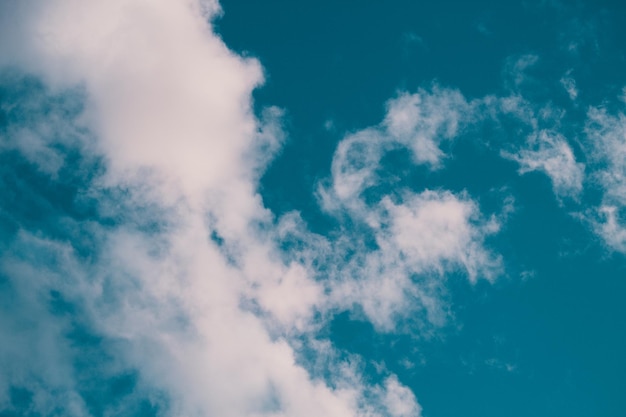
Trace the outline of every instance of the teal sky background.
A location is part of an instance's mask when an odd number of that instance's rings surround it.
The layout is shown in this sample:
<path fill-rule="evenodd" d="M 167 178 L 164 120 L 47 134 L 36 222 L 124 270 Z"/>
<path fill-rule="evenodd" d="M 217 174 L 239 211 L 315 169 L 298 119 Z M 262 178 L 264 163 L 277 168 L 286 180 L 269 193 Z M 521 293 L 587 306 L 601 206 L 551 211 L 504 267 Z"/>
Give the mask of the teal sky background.
<path fill-rule="evenodd" d="M 253 90 L 255 71 L 215 58 L 227 68 L 197 90 L 210 93 L 245 79 L 229 99 L 201 102 L 228 123 L 231 132 L 248 122 L 256 129 L 285 139 L 233 139 L 233 149 L 219 143 L 196 151 L 228 160 L 223 166 L 236 180 L 190 180 L 192 191 L 179 192 L 149 168 L 185 183 L 188 171 L 159 159 L 157 140 L 130 147 L 103 138 L 98 112 L 106 107 L 108 91 L 130 91 L 109 101 L 120 104 L 141 89 L 141 77 L 115 84 L 141 65 L 101 74 L 97 70 L 114 53 L 87 55 L 96 69 L 61 55 L 61 65 L 44 54 L 23 58 L 13 45 L 31 47 L 31 34 L 0 32 L 0 417 L 77 416 L 307 416 L 289 409 L 289 383 L 281 383 L 282 362 L 273 360 L 287 349 L 310 378 L 332 391 L 346 381 L 337 376 L 341 365 L 354 360 L 363 397 L 381 417 L 621 417 L 626 415 L 626 59 L 626 1 L 562 1 L 557 0 L 491 1 L 221 0 L 221 14 L 207 18 L 228 49 L 260 63 L 265 81 Z M 496 218 L 497 232 L 479 232 L 478 245 L 502 261 L 496 277 L 489 281 L 480 267 L 476 283 L 454 259 L 439 272 L 423 268 L 408 279 L 446 308 L 444 324 L 425 323 L 419 306 L 396 319 L 410 328 L 377 326 L 361 299 L 333 297 L 344 275 L 369 273 L 368 266 L 346 267 L 359 251 L 376 253 L 391 226 L 370 227 L 335 194 L 328 198 L 340 209 L 325 209 L 322 196 L 334 185 L 333 163 L 343 143 L 368 128 L 383 137 L 390 106 L 403 94 L 436 95 L 455 90 L 477 108 L 452 137 L 436 142 L 445 155 L 440 167 L 418 162 L 406 144 L 389 144 L 375 164 L 376 183 L 357 192 L 372 212 L 381 200 L 398 207 L 422 192 L 450 193 L 476 203 L 478 214 L 468 223 L 479 228 Z M 271 274 L 300 263 L 308 278 L 265 302 L 264 282 L 253 274 Z M 390 374 L 411 391 L 422 409 L 394 413 L 381 392 Z M 524 170 L 556 148 L 528 139 L 548 131 L 573 155 L 569 165 L 557 158 Z M 557 188 L 558 175 L 578 163 L 584 167 L 578 186 Z M 193 240 L 197 224 L 210 249 L 175 252 L 183 237 Z M 229 324 L 210 322 L 224 334 L 202 328 L 205 319 L 231 301 L 223 316 L 236 318 Z M 148 93 L 144 113 L 129 105 L 128 114 L 160 127 Z M 173 106 L 157 109 L 182 125 L 196 119 Z M 496 107 L 507 97 L 526 103 L 508 113 Z M 605 207 L 615 207 L 616 231 L 607 231 Z M 196 266 L 216 283 L 214 287 L 192 277 Z M 232 287 L 235 295 L 223 302 L 209 295 Z M 238 108 L 251 96 L 255 121 Z M 194 131 L 183 128 L 171 143 L 198 144 L 182 137 Z M 219 205 L 227 188 L 247 190 Z M 169 46 L 154 41 L 156 56 L 169 56 Z M 181 282 L 158 281 L 163 270 Z M 296 300 L 285 324 L 277 318 Z M 245 215 L 245 228 L 228 215 Z M 303 222 L 284 226 L 297 212 Z M 265 120 L 268 108 L 283 115 Z M 166 158 L 179 148 L 163 146 Z M 249 151 L 255 157 L 226 159 Z M 602 114 L 595 125 L 590 121 L 596 109 Z M 311 281 L 322 289 L 310 297 Z M 191 59 L 180 67 L 206 64 Z M 29 15 L 25 5 L 15 16 Z"/>
<path fill-rule="evenodd" d="M 369 2 L 241 2 L 226 0 L 216 28 L 228 45 L 245 55 L 259 57 L 266 71 L 267 83 L 254 94 L 257 106 L 276 104 L 287 109 L 289 140 L 262 180 L 262 196 L 275 213 L 299 209 L 313 230 L 324 230 L 332 220 L 321 214 L 313 194 L 317 183 L 327 175 L 335 146 L 345 132 L 377 124 L 384 116 L 384 102 L 402 90 L 410 91 L 436 83 L 459 89 L 468 98 L 502 93 L 507 89 L 509 67 L 516 58 L 527 53 L 539 56 L 539 64 L 531 70 L 533 80 L 525 94 L 540 103 L 551 102 L 566 106 L 571 115 L 564 128 L 575 133 L 582 128 L 586 107 L 572 107 L 558 79 L 569 69 L 575 74 L 582 102 L 594 106 L 619 95 L 626 72 L 626 5 L 622 2 L 532 2 L 458 1 L 428 2 L 411 1 Z M 458 327 L 450 327 L 433 339 L 421 340 L 407 336 L 379 335 L 369 324 L 343 313 L 330 324 L 331 339 L 340 347 L 387 366 L 416 393 L 426 416 L 620 416 L 626 409 L 626 264 L 623 255 L 611 253 L 583 222 L 572 214 L 572 204 L 560 205 L 551 189 L 549 178 L 539 172 L 518 176 L 516 163 L 500 158 L 493 142 L 516 143 L 524 140 L 513 133 L 484 131 L 470 133 L 464 142 L 454 144 L 452 158 L 443 170 L 435 172 L 409 166 L 401 159 L 388 161 L 387 169 L 401 177 L 400 182 L 414 189 L 437 188 L 469 191 L 487 210 L 502 203 L 492 190 L 506 187 L 515 198 L 517 208 L 504 227 L 504 231 L 489 243 L 505 258 L 506 276 L 494 285 L 482 282 L 473 287 L 460 277 L 450 278 L 450 296 Z M 576 53 L 567 49 L 575 43 Z M 586 192 L 593 201 L 593 189 Z"/>

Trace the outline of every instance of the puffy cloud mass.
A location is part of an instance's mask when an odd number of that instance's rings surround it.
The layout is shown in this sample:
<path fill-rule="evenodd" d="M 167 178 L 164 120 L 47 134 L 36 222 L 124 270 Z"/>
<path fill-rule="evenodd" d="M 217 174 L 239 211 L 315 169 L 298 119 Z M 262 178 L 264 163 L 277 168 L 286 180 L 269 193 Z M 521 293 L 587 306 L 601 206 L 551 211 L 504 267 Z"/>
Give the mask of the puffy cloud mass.
<path fill-rule="evenodd" d="M 78 416 L 140 413 L 195 416 L 340 416 L 373 415 L 416 416 L 421 412 L 413 394 L 391 375 L 376 383 L 365 382 L 354 363 L 334 357 L 332 346 L 315 342 L 320 325 L 313 313 L 338 308 L 324 296 L 325 285 L 306 261 L 283 252 L 280 241 L 282 232 L 256 192 L 259 175 L 282 141 L 279 109 L 267 108 L 259 119 L 252 112 L 251 91 L 263 81 L 260 63 L 233 54 L 211 29 L 210 20 L 220 10 L 215 3 L 188 0 L 87 2 L 62 0 L 1 3 L 0 53 L 5 88 L 15 99 L 2 105 L 7 122 L 2 131 L 2 152 L 12 157 L 20 156 L 26 165 L 12 164 L 7 170 L 30 169 L 39 182 L 22 178 L 4 185 L 15 192 L 15 201 L 37 202 L 47 222 L 25 217 L 5 206 L 2 213 L 11 231 L 3 239 L 0 335 L 0 409 L 16 412 L 27 409 L 40 414 Z M 314 355 L 328 358 L 328 372 L 319 375 L 309 368 L 298 346 L 308 340 Z M 41 188 L 49 187 L 66 195 L 51 195 Z M 22 87 L 29 97 L 18 96 Z"/>

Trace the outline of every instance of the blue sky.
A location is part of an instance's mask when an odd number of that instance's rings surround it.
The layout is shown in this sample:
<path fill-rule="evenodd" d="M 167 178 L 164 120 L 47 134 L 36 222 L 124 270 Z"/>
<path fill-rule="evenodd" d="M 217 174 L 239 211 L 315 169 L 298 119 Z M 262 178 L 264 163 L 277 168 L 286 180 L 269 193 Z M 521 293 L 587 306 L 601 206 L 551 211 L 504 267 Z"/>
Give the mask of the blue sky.
<path fill-rule="evenodd" d="M 0 416 L 383 416 L 387 417 L 500 416 L 622 416 L 626 407 L 626 168 L 626 7 L 618 1 L 431 2 L 330 2 L 173 0 L 88 2 L 32 1 L 0 3 Z"/>

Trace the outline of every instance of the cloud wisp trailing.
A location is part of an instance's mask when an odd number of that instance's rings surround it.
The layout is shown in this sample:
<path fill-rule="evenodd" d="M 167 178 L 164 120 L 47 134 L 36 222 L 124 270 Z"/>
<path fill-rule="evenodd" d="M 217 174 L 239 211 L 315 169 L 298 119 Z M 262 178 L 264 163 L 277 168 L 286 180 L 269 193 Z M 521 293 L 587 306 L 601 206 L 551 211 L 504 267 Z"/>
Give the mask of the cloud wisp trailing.
<path fill-rule="evenodd" d="M 519 173 L 523 174 L 534 171 L 540 171 L 547 175 L 551 180 L 555 194 L 560 197 L 577 197 L 583 189 L 584 171 L 584 164 L 577 162 L 571 147 L 563 136 L 556 132 L 541 130 L 530 135 L 527 139 L 526 147 L 522 148 L 515 155 L 503 151 L 502 155 L 519 163 Z"/>
<path fill-rule="evenodd" d="M 381 331 L 397 330 L 400 323 L 406 323 L 426 334 L 428 328 L 442 326 L 449 320 L 449 310 L 445 301 L 445 277 L 451 272 L 462 272 L 474 283 L 480 278 L 494 280 L 502 270 L 501 258 L 484 247 L 485 239 L 499 230 L 500 220 L 495 216 L 485 219 L 476 203 L 465 193 L 455 194 L 445 190 L 424 190 L 420 192 L 392 187 L 381 190 L 379 186 L 384 155 L 395 150 L 408 150 L 414 164 L 426 166 L 429 170 L 440 170 L 445 163 L 446 153 L 441 149 L 477 118 L 475 111 L 478 102 L 469 103 L 457 90 L 434 87 L 431 91 L 421 90 L 413 94 L 402 93 L 387 103 L 387 113 L 381 124 L 347 135 L 338 145 L 332 164 L 332 176 L 328 183 L 320 185 L 319 194 L 322 207 L 328 212 L 349 219 L 350 235 L 360 239 L 338 240 L 333 252 L 350 261 L 338 273 L 332 294 L 340 305 L 360 304 L 366 317 Z"/>
<path fill-rule="evenodd" d="M 626 164 L 626 117 L 623 111 L 623 104 L 620 103 L 617 111 L 611 113 L 608 109 L 601 107 L 590 107 L 587 114 L 587 118 L 584 130 L 590 144 L 589 149 L 590 159 L 598 166 L 593 174 L 593 181 L 601 187 L 602 197 L 600 204 L 593 216 L 593 222 L 597 231 L 612 249 L 626 253 L 626 229 L 623 217 L 623 211 L 626 204 L 626 178 L 625 174 Z"/>

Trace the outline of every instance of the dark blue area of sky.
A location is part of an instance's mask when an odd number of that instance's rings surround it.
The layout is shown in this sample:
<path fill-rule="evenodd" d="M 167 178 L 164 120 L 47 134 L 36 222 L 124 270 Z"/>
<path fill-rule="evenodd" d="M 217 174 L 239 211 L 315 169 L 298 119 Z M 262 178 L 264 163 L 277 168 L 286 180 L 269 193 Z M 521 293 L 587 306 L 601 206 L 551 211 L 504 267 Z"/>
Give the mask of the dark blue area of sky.
<path fill-rule="evenodd" d="M 571 68 L 580 88 L 580 99 L 592 106 L 614 98 L 626 83 L 626 2 L 524 2 L 314 1 L 222 1 L 225 14 L 215 25 L 229 47 L 260 59 L 267 73 L 267 83 L 255 93 L 256 106 L 277 105 L 286 109 L 289 142 L 261 181 L 264 203 L 277 214 L 299 209 L 313 230 L 322 231 L 333 225 L 319 211 L 313 193 L 317 182 L 328 176 L 333 150 L 343 134 L 379 123 L 384 115 L 384 103 L 402 88 L 412 92 L 433 82 L 460 89 L 467 98 L 504 93 L 507 86 L 505 71 L 511 60 L 525 54 L 539 55 L 539 64 L 529 72 L 531 79 L 527 97 L 541 103 L 567 101 L 558 80 Z M 515 197 L 516 209 L 500 233 L 486 243 L 505 258 L 506 275 L 493 285 L 482 282 L 472 288 L 463 277 L 450 277 L 450 298 L 459 328 L 446 328 L 440 337 L 425 341 L 403 336 L 377 334 L 369 325 L 344 314 L 337 317 L 328 331 L 337 346 L 383 363 L 415 391 L 427 417 L 468 416 L 621 417 L 626 409 L 626 270 L 625 257 L 608 253 L 587 226 L 568 213 L 572 204 L 558 205 L 548 178 L 536 172 L 519 177 L 515 164 L 498 157 L 498 150 L 482 145 L 484 132 L 475 132 L 456 143 L 446 169 L 433 173 L 409 166 L 404 155 L 389 155 L 386 162 L 405 186 L 416 190 L 441 187 L 455 191 L 467 190 L 486 213 L 499 212 L 506 194 Z M 563 128 L 575 133 L 582 127 L 581 119 Z M 401 365 L 405 358 L 415 364 L 411 369 Z M 572 42 L 577 42 L 577 53 L 567 51 Z M 334 129 L 324 129 L 325 121 L 332 120 Z M 571 109 L 571 114 L 584 116 L 584 110 Z"/>
<path fill-rule="evenodd" d="M 226 0 L 223 4 L 224 16 L 216 21 L 216 27 L 229 47 L 243 54 L 259 58 L 266 69 L 266 84 L 255 92 L 257 105 L 279 105 L 287 110 L 287 127 L 292 140 L 286 144 L 283 158 L 279 158 L 269 170 L 262 185 L 273 184 L 263 192 L 267 204 L 278 212 L 299 209 L 306 213 L 316 207 L 310 204 L 311 190 L 320 177 L 326 175 L 336 143 L 342 134 L 379 123 L 384 115 L 384 103 L 400 90 L 414 91 L 419 87 L 429 87 L 433 82 L 459 89 L 468 99 L 502 92 L 507 85 L 505 73 L 509 61 L 526 54 L 540 54 L 542 64 L 530 70 L 530 75 L 538 80 L 532 93 L 538 101 L 566 99 L 558 81 L 568 69 L 575 68 L 581 88 L 581 96 L 596 104 L 619 93 L 626 68 L 626 55 L 621 39 L 626 39 L 626 3 L 600 1 L 567 6 L 539 6 L 550 2 L 447 1 L 441 2 L 424 2 L 403 0 L 357 2 L 347 1 L 304 1 L 239 2 Z M 577 53 L 570 53 L 566 50 L 571 41 L 578 42 Z M 329 119 L 335 128 L 328 131 L 323 127 Z M 284 174 L 291 171 L 290 181 L 285 181 Z M 559 89 L 559 96 L 553 97 L 554 89 Z"/>

